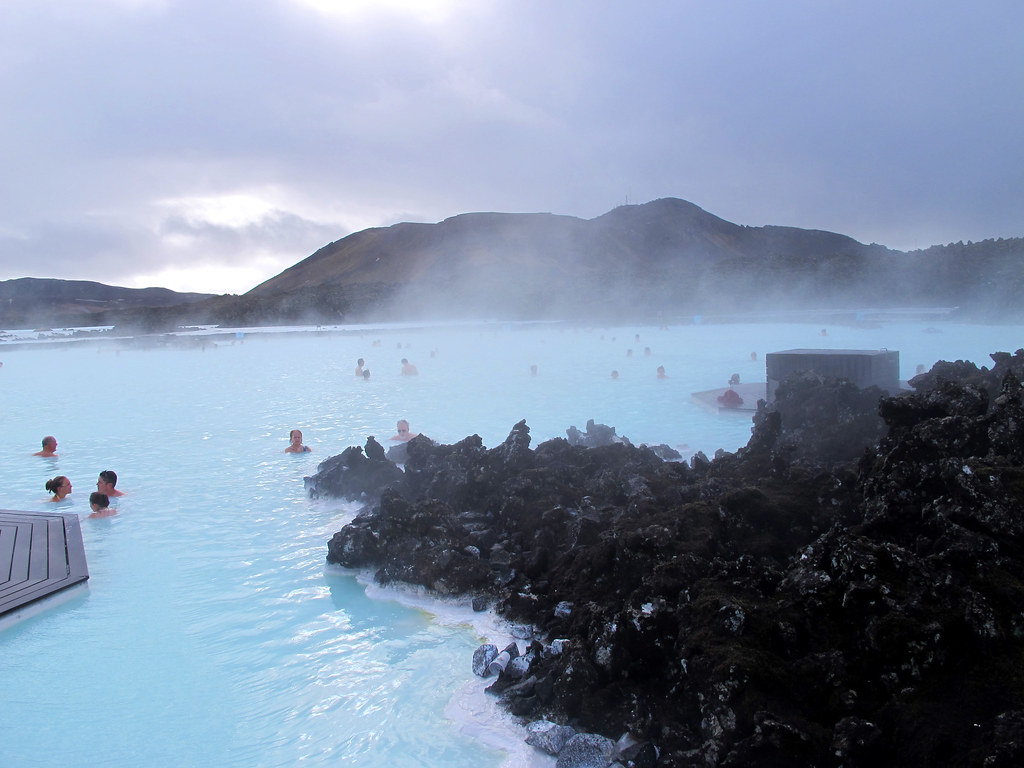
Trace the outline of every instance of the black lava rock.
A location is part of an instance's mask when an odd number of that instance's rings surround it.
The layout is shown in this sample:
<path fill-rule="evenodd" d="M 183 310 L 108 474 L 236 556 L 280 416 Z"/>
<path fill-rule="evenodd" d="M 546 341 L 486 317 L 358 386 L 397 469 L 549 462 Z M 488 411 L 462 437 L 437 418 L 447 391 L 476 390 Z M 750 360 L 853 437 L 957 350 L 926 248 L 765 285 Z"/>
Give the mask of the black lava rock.
<path fill-rule="evenodd" d="M 1024 353 L 994 353 L 992 370 L 967 363 L 941 363 L 910 381 L 915 391 L 894 396 L 811 375 L 783 381 L 771 406 L 760 404 L 748 446 L 710 461 L 700 453 L 689 464 L 663 461 L 654 450 L 608 434 L 593 448 L 558 438 L 529 449 L 529 428 L 520 421 L 503 444 L 488 451 L 476 435 L 449 447 L 411 440 L 404 476 L 371 476 L 357 447 L 323 463 L 311 492 L 357 491 L 378 499 L 331 540 L 328 561 L 375 569 L 381 581 L 399 580 L 485 600 L 508 619 L 530 623 L 543 640 L 494 691 L 511 712 L 617 738 L 626 732 L 649 747 L 642 760 L 662 766 L 719 765 L 1019 765 L 1024 711 Z M 359 482 L 336 480 L 355 471 Z"/>

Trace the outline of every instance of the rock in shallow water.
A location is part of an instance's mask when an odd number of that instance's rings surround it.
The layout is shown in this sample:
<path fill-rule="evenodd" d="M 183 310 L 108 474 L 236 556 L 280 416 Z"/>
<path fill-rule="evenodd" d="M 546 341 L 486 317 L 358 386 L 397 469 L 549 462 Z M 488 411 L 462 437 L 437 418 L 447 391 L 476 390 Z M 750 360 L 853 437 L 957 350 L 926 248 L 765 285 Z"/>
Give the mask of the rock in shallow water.
<path fill-rule="evenodd" d="M 477 676 L 486 677 L 491 674 L 490 666 L 499 653 L 498 649 L 495 645 L 488 643 L 478 647 L 474 653 L 472 661 L 472 670 Z"/>
<path fill-rule="evenodd" d="M 569 739 L 576 734 L 572 727 L 560 725 L 546 720 L 531 722 L 527 727 L 528 735 L 525 742 L 553 756 L 557 756 Z"/>
<path fill-rule="evenodd" d="M 590 733 L 577 733 L 568 740 L 559 752 L 555 768 L 607 768 L 611 763 L 611 758 L 615 751 L 615 742 L 605 737 Z"/>

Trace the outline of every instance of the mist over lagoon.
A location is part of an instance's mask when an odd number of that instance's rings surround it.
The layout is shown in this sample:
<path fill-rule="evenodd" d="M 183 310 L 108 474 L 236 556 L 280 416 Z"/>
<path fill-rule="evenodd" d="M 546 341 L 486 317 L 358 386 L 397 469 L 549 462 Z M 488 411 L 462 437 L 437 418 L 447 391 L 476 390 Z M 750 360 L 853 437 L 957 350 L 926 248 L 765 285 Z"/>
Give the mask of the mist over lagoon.
<path fill-rule="evenodd" d="M 248 333 L 199 346 L 159 348 L 82 344 L 0 350 L 0 395 L 4 412 L 2 508 L 87 514 L 87 497 L 101 469 L 116 469 L 125 492 L 114 519 L 82 522 L 91 575 L 87 594 L 0 632 L 6 656 L 20 661 L 0 672 L 3 704 L 13 728 L 31 741 L 3 740 L 0 762 L 31 765 L 41 732 L 64 764 L 81 754 L 101 755 L 109 765 L 212 763 L 262 765 L 355 760 L 362 765 L 499 765 L 502 754 L 476 745 L 441 715 L 452 695 L 471 678 L 468 659 L 478 639 L 471 630 L 435 623 L 426 614 L 366 598 L 356 579 L 325 573 L 326 539 L 356 513 L 357 504 L 308 500 L 301 480 L 322 460 L 373 435 L 386 446 L 399 417 L 436 441 L 453 442 L 476 432 L 490 448 L 503 440 L 514 423 L 526 418 L 536 445 L 592 418 L 634 441 L 705 451 L 736 450 L 750 437 L 749 415 L 712 413 L 690 400 L 689 393 L 724 385 L 733 372 L 744 381 L 763 381 L 766 352 L 811 347 L 900 350 L 902 379 L 942 358 L 989 363 L 988 353 L 1020 347 L 1021 326 L 973 326 L 928 320 L 852 327 L 781 323 L 585 329 L 504 325 L 482 328 L 367 328 L 356 332 Z M 43 482 L 58 473 L 71 477 L 76 489 L 65 505 L 44 505 Z M 295 457 L 282 454 L 290 428 L 300 428 L 314 453 Z M 60 459 L 46 461 L 29 455 L 45 433 L 58 436 Z M 118 736 L 97 727 L 91 712 L 117 713 Z M 370 381 L 357 380 L 352 371 L 360 356 L 371 370 Z M 403 356 L 418 366 L 416 378 L 399 375 Z M 663 364 L 669 379 L 654 376 Z"/>

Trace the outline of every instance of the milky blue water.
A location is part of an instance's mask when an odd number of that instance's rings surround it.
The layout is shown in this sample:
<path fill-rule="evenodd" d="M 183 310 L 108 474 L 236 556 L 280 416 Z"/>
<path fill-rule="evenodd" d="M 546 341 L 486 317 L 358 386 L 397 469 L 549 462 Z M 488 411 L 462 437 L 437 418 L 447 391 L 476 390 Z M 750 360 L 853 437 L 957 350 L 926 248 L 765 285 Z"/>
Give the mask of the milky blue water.
<path fill-rule="evenodd" d="M 433 613 L 368 594 L 355 576 L 325 570 L 326 540 L 356 513 L 353 503 L 308 500 L 302 483 L 320 461 L 373 435 L 386 445 L 399 417 L 436 440 L 449 443 L 476 432 L 490 448 L 503 440 L 516 421 L 526 418 L 537 444 L 593 417 L 634 441 L 684 446 L 686 451 L 736 450 L 750 438 L 750 414 L 718 414 L 693 403 L 688 393 L 723 386 L 734 372 L 744 381 L 764 380 L 764 353 L 802 347 L 900 350 L 902 378 L 940 359 L 967 359 L 987 365 L 989 352 L 1024 347 L 1024 327 L 954 325 L 931 321 L 856 328 L 795 324 L 646 327 L 582 330 L 501 326 L 473 330 L 384 328 L 354 333 L 259 335 L 197 349 L 146 350 L 74 345 L 0 350 L 0 508 L 86 514 L 99 470 L 114 468 L 127 495 L 115 501 L 116 517 L 82 522 L 91 578 L 71 599 L 0 630 L 0 766 L 293 766 L 497 766 L 531 759 L 500 750 L 502 729 L 471 722 L 492 717 L 470 669 L 471 653 L 491 630 L 465 623 L 470 612 L 448 607 Z M 45 504 L 44 481 L 58 474 L 70 476 L 75 490 L 64 504 Z M 302 428 L 310 455 L 283 454 L 292 427 Z M 31 457 L 45 433 L 57 436 L 59 459 Z M 418 377 L 400 376 L 402 356 L 418 365 Z M 357 357 L 366 358 L 370 381 L 353 376 Z M 664 365 L 670 378 L 657 380 L 656 366 Z"/>

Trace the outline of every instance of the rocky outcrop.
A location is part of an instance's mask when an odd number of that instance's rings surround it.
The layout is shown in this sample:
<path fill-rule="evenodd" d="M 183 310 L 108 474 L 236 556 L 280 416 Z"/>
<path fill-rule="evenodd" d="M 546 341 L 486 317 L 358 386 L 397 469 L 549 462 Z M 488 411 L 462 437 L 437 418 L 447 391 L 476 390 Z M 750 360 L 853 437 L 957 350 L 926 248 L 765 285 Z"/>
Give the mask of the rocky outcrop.
<path fill-rule="evenodd" d="M 530 450 L 529 428 L 520 421 L 503 444 L 488 451 L 476 435 L 448 447 L 412 440 L 404 475 L 375 490 L 350 486 L 379 499 L 330 540 L 329 562 L 374 569 L 379 581 L 405 580 L 443 593 L 482 596 L 503 616 L 533 625 L 536 637 L 511 650 L 491 689 L 515 715 L 615 737 L 628 732 L 658 766 L 841 765 L 1016 765 L 1024 758 L 1024 404 L 1024 352 L 994 354 L 992 369 L 961 362 L 941 363 L 911 381 L 914 391 L 894 398 L 815 376 L 784 381 L 773 405 L 758 409 L 749 445 L 709 460 L 699 453 L 689 464 L 663 461 L 650 449 L 623 441 L 589 449 L 553 439 Z"/>
<path fill-rule="evenodd" d="M 617 443 L 629 443 L 627 439 L 617 435 L 614 427 L 595 423 L 593 419 L 589 419 L 583 432 L 573 425 L 566 430 L 568 442 L 574 446 L 581 446 L 590 448 L 609 445 Z"/>
<path fill-rule="evenodd" d="M 374 500 L 379 498 L 382 489 L 401 480 L 404 474 L 396 465 L 387 459 L 383 448 L 371 435 L 367 440 L 364 448 L 351 446 L 338 455 L 328 458 L 318 466 L 316 475 L 305 478 L 305 488 L 312 498 L 337 497 Z"/>

